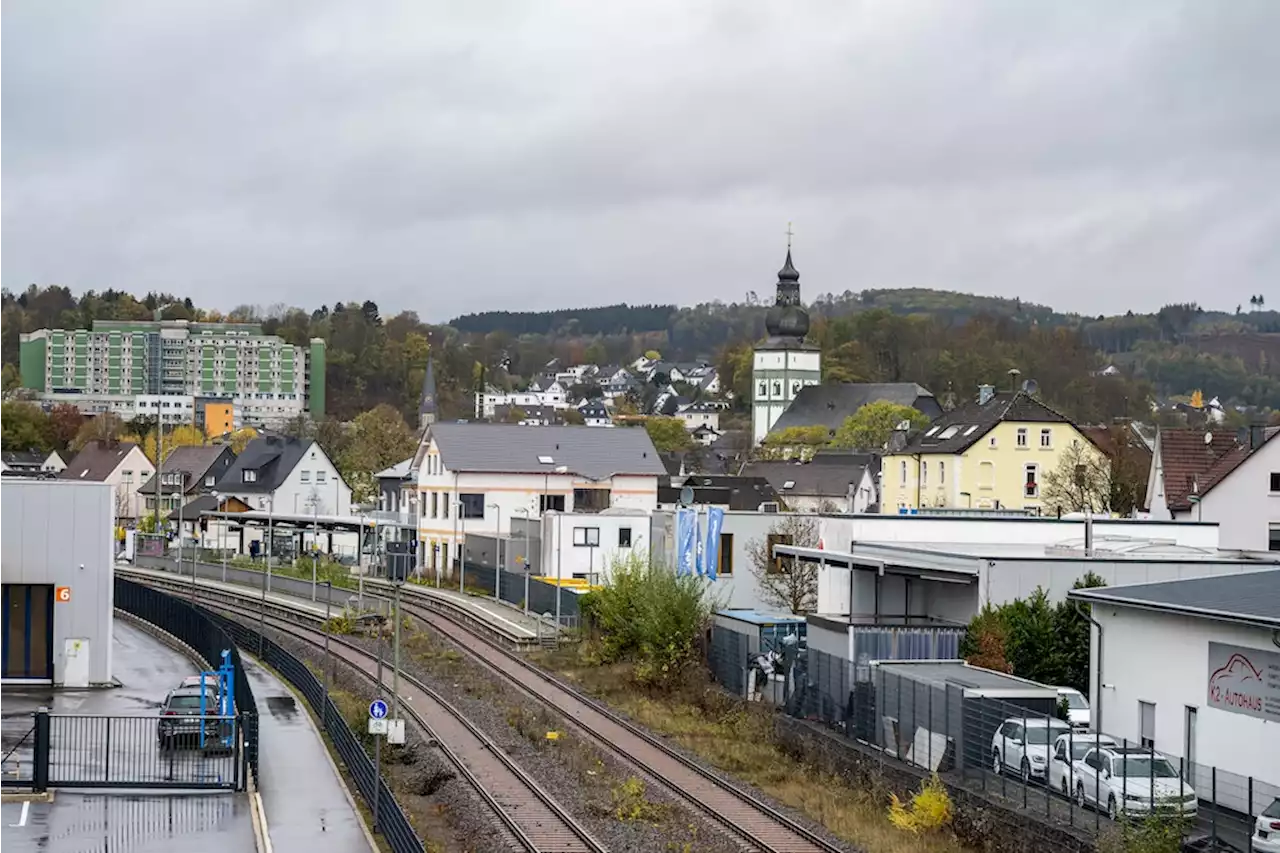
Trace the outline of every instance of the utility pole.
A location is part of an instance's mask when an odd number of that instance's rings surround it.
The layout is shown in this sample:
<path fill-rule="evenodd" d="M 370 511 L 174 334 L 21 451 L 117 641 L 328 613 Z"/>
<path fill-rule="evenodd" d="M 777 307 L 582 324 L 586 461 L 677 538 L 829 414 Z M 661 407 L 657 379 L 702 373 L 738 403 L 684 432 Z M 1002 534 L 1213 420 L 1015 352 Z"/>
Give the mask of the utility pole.
<path fill-rule="evenodd" d="M 394 721 L 399 719 L 399 685 L 400 663 L 400 635 L 401 631 L 400 604 L 401 589 L 403 585 L 403 564 L 397 568 L 394 584 L 393 605 L 394 618 L 393 651 L 393 681 L 392 712 L 391 719 Z"/>
<path fill-rule="evenodd" d="M 499 504 L 496 503 L 487 505 L 495 509 L 496 522 L 495 531 L 495 600 L 501 601 L 500 594 L 501 576 L 503 569 L 501 527 L 501 508 Z"/>
<path fill-rule="evenodd" d="M 525 531 L 525 540 L 523 564 L 524 574 L 524 613 L 528 616 L 529 610 L 529 591 L 531 567 L 530 564 L 530 529 L 531 525 L 529 508 L 524 507 L 516 508 L 515 512 L 522 512 L 525 516 L 526 520 Z"/>
<path fill-rule="evenodd" d="M 331 582 L 326 579 L 325 584 L 327 590 L 326 601 L 326 614 L 324 626 L 324 649 L 325 661 L 323 677 L 324 694 L 323 713 L 323 724 L 327 731 L 329 686 L 331 666 L 330 647 L 330 633 L 332 586 Z"/>

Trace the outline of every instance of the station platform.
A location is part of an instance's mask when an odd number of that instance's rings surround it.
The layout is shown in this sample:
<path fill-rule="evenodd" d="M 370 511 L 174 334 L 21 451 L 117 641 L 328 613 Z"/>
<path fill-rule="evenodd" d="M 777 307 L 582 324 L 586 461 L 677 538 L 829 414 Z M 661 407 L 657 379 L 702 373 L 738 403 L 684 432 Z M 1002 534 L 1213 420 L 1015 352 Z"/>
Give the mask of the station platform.
<path fill-rule="evenodd" d="M 374 849 L 349 792 L 328 754 L 312 718 L 301 702 L 279 678 L 246 655 L 241 657 L 259 709 L 259 744 L 260 754 L 258 788 L 261 795 L 268 833 L 275 853 L 369 853 Z"/>
<path fill-rule="evenodd" d="M 402 601 L 412 602 L 414 598 L 441 599 L 518 645 L 534 645 L 555 634 L 553 622 L 491 598 L 463 593 L 454 588 L 407 583 L 402 588 Z M 293 607 L 300 607 L 319 616 L 326 613 L 324 598 L 328 591 L 322 585 L 313 592 L 311 581 L 285 576 L 273 576 L 266 601 Z M 181 574 L 175 568 L 146 568 L 123 564 L 116 567 L 121 571 L 173 581 L 191 579 L 191 563 L 186 563 Z M 226 571 L 227 585 L 242 590 L 246 587 L 260 591 L 264 574 L 258 571 L 229 567 Z M 222 566 L 202 563 L 197 565 L 197 599 L 199 587 L 215 589 L 222 585 Z M 368 605 L 371 600 L 361 601 L 359 590 L 335 587 L 332 591 L 331 608 Z M 382 579 L 364 580 L 363 589 L 373 602 L 390 595 L 392 585 Z"/>

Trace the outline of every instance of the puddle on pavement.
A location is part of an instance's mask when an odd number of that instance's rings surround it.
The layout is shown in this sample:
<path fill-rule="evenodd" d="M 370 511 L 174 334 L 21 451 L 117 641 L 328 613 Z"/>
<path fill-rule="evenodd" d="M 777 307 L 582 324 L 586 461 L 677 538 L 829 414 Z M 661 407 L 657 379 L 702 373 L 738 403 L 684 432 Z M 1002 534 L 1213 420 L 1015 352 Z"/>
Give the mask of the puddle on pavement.
<path fill-rule="evenodd" d="M 272 696 L 266 698 L 266 702 L 268 709 L 272 715 L 286 720 L 290 720 L 297 716 L 298 712 L 294 696 Z"/>

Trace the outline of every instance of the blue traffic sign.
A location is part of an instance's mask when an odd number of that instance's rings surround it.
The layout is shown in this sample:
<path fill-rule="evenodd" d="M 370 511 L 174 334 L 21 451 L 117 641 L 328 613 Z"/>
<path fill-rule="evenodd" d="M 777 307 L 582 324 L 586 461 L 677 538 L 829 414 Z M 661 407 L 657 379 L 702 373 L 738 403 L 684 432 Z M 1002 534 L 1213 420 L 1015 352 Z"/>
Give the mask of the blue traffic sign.
<path fill-rule="evenodd" d="M 388 714 L 388 708 L 387 704 L 384 700 L 378 699 L 371 702 L 369 706 L 369 714 L 372 719 L 385 719 Z"/>

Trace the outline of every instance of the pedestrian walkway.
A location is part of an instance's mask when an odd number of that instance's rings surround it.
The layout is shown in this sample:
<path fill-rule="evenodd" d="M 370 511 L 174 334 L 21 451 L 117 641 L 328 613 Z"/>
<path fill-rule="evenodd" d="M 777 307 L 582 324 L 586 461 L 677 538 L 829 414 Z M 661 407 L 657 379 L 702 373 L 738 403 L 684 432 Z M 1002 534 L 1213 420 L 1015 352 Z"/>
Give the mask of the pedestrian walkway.
<path fill-rule="evenodd" d="M 351 853 L 373 849 L 352 799 L 330 758 L 311 716 L 287 686 L 255 660 L 241 656 L 259 709 L 259 769 L 258 784 L 272 847 L 275 853 Z"/>
<path fill-rule="evenodd" d="M 413 584 L 403 587 L 407 596 L 426 595 L 446 599 L 474 617 L 517 639 L 532 640 L 554 632 L 554 624 L 533 614 L 527 614 L 511 605 L 499 602 L 492 598 L 466 594 L 450 588 Z"/>

